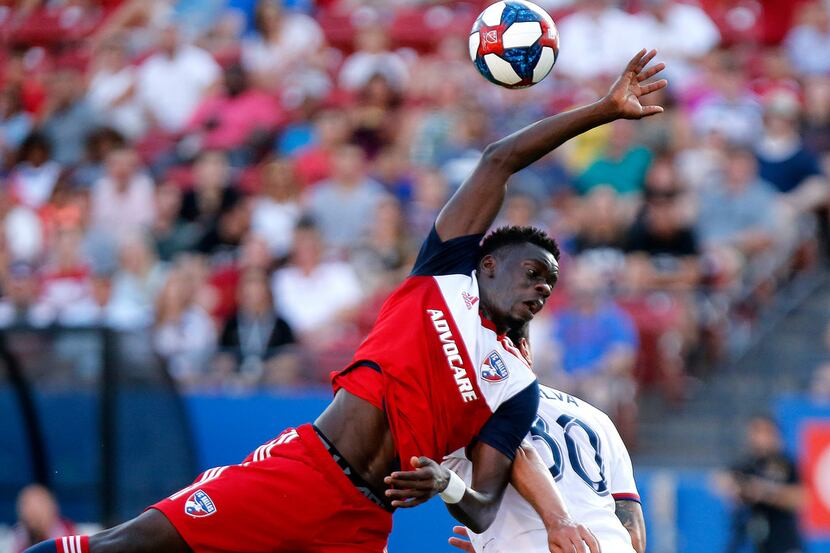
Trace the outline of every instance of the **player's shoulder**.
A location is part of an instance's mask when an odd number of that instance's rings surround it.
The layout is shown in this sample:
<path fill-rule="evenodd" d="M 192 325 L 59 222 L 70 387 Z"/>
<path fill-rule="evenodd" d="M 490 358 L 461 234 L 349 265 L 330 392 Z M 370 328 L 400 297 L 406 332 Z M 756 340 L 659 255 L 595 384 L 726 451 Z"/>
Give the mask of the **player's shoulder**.
<path fill-rule="evenodd" d="M 585 418 L 589 418 L 605 426 L 609 425 L 613 427 L 613 422 L 607 414 L 595 406 L 575 395 L 544 385 L 540 383 L 539 387 L 540 399 L 543 405 L 554 405 L 560 409 L 572 412 Z"/>

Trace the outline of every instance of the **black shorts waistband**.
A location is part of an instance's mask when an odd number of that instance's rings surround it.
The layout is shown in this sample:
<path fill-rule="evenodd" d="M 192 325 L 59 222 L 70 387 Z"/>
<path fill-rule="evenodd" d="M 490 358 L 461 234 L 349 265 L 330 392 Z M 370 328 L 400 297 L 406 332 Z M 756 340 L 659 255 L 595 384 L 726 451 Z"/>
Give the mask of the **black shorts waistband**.
<path fill-rule="evenodd" d="M 382 494 L 378 494 L 359 474 L 340 453 L 334 445 L 322 432 L 319 428 L 312 424 L 312 427 L 328 452 L 344 474 L 359 491 L 372 502 L 390 513 L 395 510 Z"/>

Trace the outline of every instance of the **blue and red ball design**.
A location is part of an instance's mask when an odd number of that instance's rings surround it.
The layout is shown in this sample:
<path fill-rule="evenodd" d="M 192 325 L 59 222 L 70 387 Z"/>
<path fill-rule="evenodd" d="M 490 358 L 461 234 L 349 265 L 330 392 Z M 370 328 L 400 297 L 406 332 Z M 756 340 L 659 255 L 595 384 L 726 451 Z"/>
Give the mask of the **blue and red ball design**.
<path fill-rule="evenodd" d="M 526 0 L 505 0 L 493 4 L 483 11 L 474 23 L 469 39 L 470 56 L 479 72 L 491 82 L 509 88 L 523 88 L 538 83 L 550 72 L 558 56 L 559 40 L 558 32 L 552 19 L 542 8 Z"/>

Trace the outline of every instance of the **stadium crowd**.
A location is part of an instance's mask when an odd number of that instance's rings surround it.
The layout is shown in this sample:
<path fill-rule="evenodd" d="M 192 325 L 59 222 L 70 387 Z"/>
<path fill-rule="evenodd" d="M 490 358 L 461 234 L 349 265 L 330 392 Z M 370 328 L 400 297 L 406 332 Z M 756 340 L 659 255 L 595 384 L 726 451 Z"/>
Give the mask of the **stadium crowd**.
<path fill-rule="evenodd" d="M 350 0 L 307 1 L 177 0 L 30 0 L 0 4 L 0 157 L 0 325 L 105 325 L 124 332 L 144 333 L 182 387 L 237 388 L 318 384 L 345 362 L 368 329 L 386 294 L 405 277 L 439 209 L 470 172 L 486 144 L 542 117 L 597 98 L 636 48 L 655 47 L 668 66 L 667 113 L 637 124 L 621 121 L 581 136 L 513 178 L 499 224 L 534 225 L 550 230 L 565 250 L 562 281 L 533 329 L 534 364 L 541 380 L 581 395 L 625 422 L 634 418 L 637 389 L 654 385 L 675 401 L 682 400 L 691 373 L 722 353 L 779 285 L 823 254 L 830 164 L 830 22 L 827 2 L 686 2 L 643 0 L 620 6 L 610 0 L 540 1 L 555 16 L 560 32 L 560 56 L 550 78 L 526 91 L 501 90 L 479 77 L 468 57 L 466 32 L 484 3 Z"/>

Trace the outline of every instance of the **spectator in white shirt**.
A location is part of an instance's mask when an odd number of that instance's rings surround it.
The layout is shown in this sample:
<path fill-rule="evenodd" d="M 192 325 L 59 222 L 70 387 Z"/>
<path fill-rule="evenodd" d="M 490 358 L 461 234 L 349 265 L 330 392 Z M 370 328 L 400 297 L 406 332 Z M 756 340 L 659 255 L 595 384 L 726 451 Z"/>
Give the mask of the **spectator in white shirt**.
<path fill-rule="evenodd" d="M 830 15 L 825 4 L 819 1 L 806 2 L 799 14 L 799 21 L 790 31 L 785 40 L 791 62 L 799 73 L 803 73 L 817 75 L 830 73 L 830 20 Z"/>
<path fill-rule="evenodd" d="M 356 40 L 357 50 L 346 59 L 340 71 L 339 79 L 341 87 L 348 90 L 358 90 L 364 87 L 377 74 L 382 75 L 391 86 L 397 90 L 401 90 L 408 80 L 408 68 L 402 56 L 388 49 L 388 39 L 385 31 L 382 27 L 375 25 L 370 25 L 359 33 Z"/>
<path fill-rule="evenodd" d="M 109 153 L 106 160 L 106 174 L 93 185 L 91 216 L 93 229 L 117 240 L 128 235 L 139 233 L 150 228 L 155 214 L 154 183 L 146 173 L 140 170 L 136 153 L 129 149 L 121 148 Z"/>
<path fill-rule="evenodd" d="M 159 51 L 144 62 L 138 70 L 138 89 L 139 99 L 156 124 L 167 132 L 179 132 L 189 120 L 198 104 L 211 87 L 218 83 L 221 73 L 221 69 L 214 59 L 205 51 L 195 46 L 181 43 L 176 26 L 169 25 L 160 32 Z"/>
<path fill-rule="evenodd" d="M 273 255 L 278 258 L 286 257 L 291 246 L 293 230 L 300 216 L 300 206 L 298 200 L 298 184 L 293 164 L 287 160 L 278 160 L 270 163 L 263 168 L 262 175 L 262 194 L 255 199 L 251 219 L 252 231 L 266 240 Z"/>
<path fill-rule="evenodd" d="M 300 219 L 294 234 L 294 245 L 289 266 L 274 273 L 272 287 L 275 305 L 280 314 L 308 345 L 317 346 L 334 338 L 353 309 L 357 307 L 362 298 L 361 288 L 356 273 L 348 263 L 323 261 L 323 244 L 314 223 L 307 219 Z"/>
<path fill-rule="evenodd" d="M 701 7 L 695 4 L 677 2 L 673 0 L 645 0 L 644 9 L 635 16 L 642 31 L 641 36 L 646 36 L 660 54 L 661 59 L 666 62 L 667 68 L 673 86 L 682 86 L 695 71 L 688 61 L 701 57 L 717 46 L 720 41 L 720 34 L 716 25 Z"/>
<path fill-rule="evenodd" d="M 577 80 L 586 80 L 609 74 L 616 74 L 619 67 L 624 65 L 640 47 L 630 38 L 636 36 L 647 36 L 640 32 L 640 24 L 636 18 L 614 6 L 612 0 L 583 0 L 579 10 L 563 18 L 557 25 L 560 33 L 560 55 L 557 61 L 557 72 Z"/>
<path fill-rule="evenodd" d="M 88 90 L 88 100 L 94 109 L 98 111 L 104 122 L 132 140 L 141 137 L 146 129 L 146 122 L 142 108 L 136 97 L 137 79 L 137 69 L 129 64 L 123 43 L 117 38 L 113 38 L 103 44 L 95 59 Z"/>

